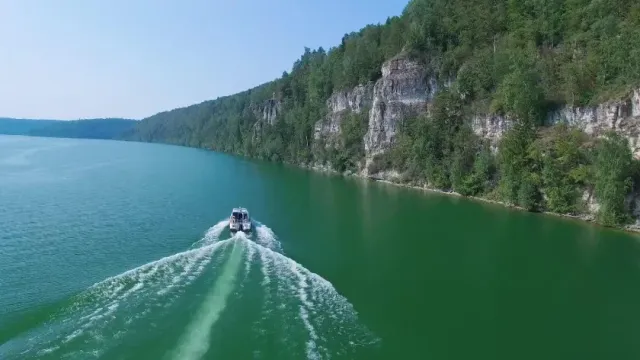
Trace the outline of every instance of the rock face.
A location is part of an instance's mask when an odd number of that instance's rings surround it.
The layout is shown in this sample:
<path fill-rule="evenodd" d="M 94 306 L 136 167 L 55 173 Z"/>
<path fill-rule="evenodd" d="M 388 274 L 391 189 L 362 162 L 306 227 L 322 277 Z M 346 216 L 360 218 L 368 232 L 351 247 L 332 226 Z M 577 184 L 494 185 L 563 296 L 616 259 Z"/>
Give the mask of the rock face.
<path fill-rule="evenodd" d="M 513 122 L 504 116 L 494 114 L 492 115 L 477 115 L 472 118 L 471 126 L 475 134 L 481 138 L 488 139 L 491 145 L 491 148 L 494 153 L 497 152 L 499 140 L 510 128 Z"/>
<path fill-rule="evenodd" d="M 370 108 L 371 106 L 373 94 L 373 83 L 369 83 L 364 85 L 359 85 L 350 91 L 345 91 L 334 93 L 327 101 L 327 106 L 330 112 L 335 114 L 345 111 L 349 111 L 359 113 Z"/>
<path fill-rule="evenodd" d="M 436 79 L 425 66 L 402 55 L 384 63 L 382 67 L 382 77 L 374 84 L 370 83 L 358 86 L 351 90 L 334 93 L 327 101 L 327 116 L 315 124 L 314 139 L 325 139 L 328 147 L 340 135 L 340 124 L 348 112 L 358 113 L 368 110 L 368 128 L 364 138 L 366 157 L 368 161 L 376 155 L 385 152 L 393 144 L 398 129 L 406 119 L 425 112 L 439 89 Z M 627 138 L 635 156 L 640 159 L 640 89 L 636 89 L 623 99 L 589 107 L 574 107 L 566 106 L 550 112 L 546 117 L 546 126 L 562 122 L 579 127 L 588 134 L 598 136 L 609 130 L 614 130 Z M 512 120 L 504 116 L 496 114 L 477 115 L 470 119 L 472 128 L 476 135 L 489 141 L 496 152 L 499 141 L 512 124 Z M 263 118 L 271 124 L 279 113 L 279 104 L 272 103 L 263 110 Z"/>
<path fill-rule="evenodd" d="M 373 90 L 373 101 L 369 116 L 368 130 L 364 138 L 365 151 L 368 158 L 386 151 L 394 141 L 398 127 L 402 124 L 403 120 L 411 116 L 415 116 L 426 111 L 426 106 L 433 98 L 438 90 L 438 86 L 435 77 L 429 76 L 425 67 L 405 56 L 399 56 L 384 63 L 382 67 L 382 78 L 377 81 Z"/>
<path fill-rule="evenodd" d="M 340 135 L 340 125 L 347 114 L 352 113 L 360 113 L 371 108 L 373 96 L 374 83 L 369 83 L 364 85 L 360 85 L 349 91 L 343 91 L 335 93 L 327 100 L 327 113 L 326 117 L 315 124 L 314 133 L 314 140 L 324 139 L 326 147 L 334 146 Z"/>
<path fill-rule="evenodd" d="M 327 101 L 327 116 L 315 124 L 314 140 L 322 143 L 326 148 L 335 147 L 340 138 L 341 124 L 347 114 L 368 111 L 368 129 L 363 139 L 365 150 L 365 164 L 361 164 L 360 175 L 373 177 L 390 181 L 397 181 L 402 175 L 391 169 L 373 174 L 368 173 L 369 166 L 373 161 L 374 156 L 389 150 L 404 120 L 428 112 L 430 104 L 440 89 L 435 77 L 425 66 L 402 55 L 382 64 L 382 76 L 377 82 L 357 86 L 351 90 L 334 93 Z M 547 126 L 562 122 L 578 127 L 588 134 L 599 136 L 611 129 L 626 137 L 635 156 L 640 159 L 640 89 L 637 89 L 622 99 L 590 107 L 574 107 L 566 106 L 548 113 L 545 120 Z M 489 140 L 492 149 L 496 154 L 500 140 L 511 127 L 514 121 L 506 116 L 495 114 L 478 114 L 469 119 L 474 133 L 481 138 Z M 593 220 L 599 209 L 599 204 L 592 191 L 584 190 L 583 200 L 587 206 L 587 213 L 579 215 L 582 219 Z M 640 194 L 630 194 L 627 202 L 633 209 L 637 222 L 629 227 L 640 231 Z M 271 111 L 264 110 L 263 120 L 273 123 L 279 112 L 278 106 L 270 106 Z"/>
<path fill-rule="evenodd" d="M 548 113 L 544 124 L 549 126 L 559 123 L 565 123 L 579 128 L 589 135 L 600 136 L 610 129 L 626 137 L 635 157 L 640 159 L 640 89 L 636 89 L 623 99 L 604 103 L 597 106 L 587 107 L 577 107 L 565 106 Z M 497 145 L 502 136 L 510 127 L 513 121 L 501 115 L 492 114 L 488 115 L 477 115 L 472 118 L 471 125 L 477 136 L 490 140 L 493 151 L 497 150 Z"/>
<path fill-rule="evenodd" d="M 274 125 L 282 112 L 282 105 L 280 101 L 274 98 L 265 101 L 263 104 L 253 107 L 253 112 L 258 121 L 253 125 L 251 138 L 253 142 L 258 142 L 262 135 L 263 129 L 265 124 Z"/>
<path fill-rule="evenodd" d="M 256 117 L 260 120 L 265 122 L 270 125 L 274 125 L 277 120 L 277 117 L 281 114 L 282 110 L 281 103 L 278 99 L 269 99 L 264 102 L 255 112 Z"/>
<path fill-rule="evenodd" d="M 612 130 L 624 136 L 628 141 L 634 156 L 640 159 L 640 89 L 637 89 L 622 99 L 608 102 L 596 106 L 586 107 L 577 107 L 565 106 L 548 113 L 544 124 L 549 126 L 560 123 L 565 123 L 579 128 L 586 133 L 595 136 L 601 136 L 606 132 Z M 502 136 L 510 127 L 513 121 L 500 115 L 487 115 L 485 116 L 475 116 L 472 120 L 472 128 L 477 135 L 490 141 L 493 150 L 497 152 L 497 145 Z M 598 212 L 600 206 L 592 191 L 585 190 L 583 194 L 582 199 L 586 205 L 587 213 L 580 216 L 584 220 L 593 220 Z M 640 230 L 640 193 L 633 193 L 628 196 L 626 203 L 633 211 L 635 219 L 635 224 L 628 226 L 628 229 Z"/>
<path fill-rule="evenodd" d="M 403 55 L 399 56 L 382 64 L 382 76 L 377 82 L 357 86 L 351 90 L 334 93 L 327 101 L 327 116 L 315 124 L 314 137 L 316 141 L 322 140 L 325 147 L 335 147 L 340 138 L 341 123 L 349 113 L 361 113 L 368 110 L 368 129 L 363 139 L 365 150 L 365 163 L 361 170 L 361 175 L 370 176 L 368 169 L 375 156 L 389 150 L 395 140 L 396 135 L 404 120 L 427 112 L 430 104 L 439 90 L 438 83 L 427 67 Z M 635 156 L 640 159 L 640 89 L 637 89 L 621 100 L 613 101 L 590 107 L 575 107 L 565 106 L 548 113 L 545 120 L 546 126 L 562 122 L 578 127 L 588 134 L 599 136 L 610 130 L 616 131 L 626 137 Z M 512 119 L 498 114 L 478 114 L 469 119 L 474 133 L 480 137 L 489 141 L 495 154 L 498 150 L 499 141 L 514 123 Z M 590 194 L 584 199 L 589 205 L 589 215 L 595 214 L 598 209 L 597 200 Z M 637 203 L 636 210 L 639 220 L 640 216 L 640 194 L 634 195 L 630 202 Z M 264 119 L 273 119 L 278 113 L 277 107 L 271 106 L 275 109 L 272 117 L 265 115 Z M 394 177 L 386 174 L 376 174 L 387 180 L 393 180 Z M 640 219 L 637 225 L 640 228 Z"/>
<path fill-rule="evenodd" d="M 255 143 L 259 141 L 262 136 L 263 132 L 263 128 L 264 122 L 262 121 L 258 121 L 253 125 L 252 130 L 251 141 Z"/>
<path fill-rule="evenodd" d="M 599 136 L 610 130 L 613 130 L 627 138 L 634 155 L 636 158 L 640 158 L 640 89 L 638 89 L 622 100 L 612 101 L 592 107 L 564 107 L 549 113 L 546 120 L 547 124 L 550 125 L 563 122 L 578 127 L 588 134 Z"/>
<path fill-rule="evenodd" d="M 322 140 L 325 147 L 334 147 L 339 138 L 340 132 L 340 125 L 348 113 L 361 113 L 368 110 L 368 127 L 364 139 L 364 143 L 367 165 L 374 156 L 388 150 L 395 140 L 397 131 L 405 119 L 416 116 L 427 111 L 427 107 L 439 89 L 435 76 L 430 76 L 427 68 L 416 61 L 410 59 L 405 55 L 400 55 L 382 64 L 382 76 L 377 82 L 356 86 L 353 90 L 334 93 L 327 101 L 327 116 L 315 124 L 314 137 L 316 141 Z"/>

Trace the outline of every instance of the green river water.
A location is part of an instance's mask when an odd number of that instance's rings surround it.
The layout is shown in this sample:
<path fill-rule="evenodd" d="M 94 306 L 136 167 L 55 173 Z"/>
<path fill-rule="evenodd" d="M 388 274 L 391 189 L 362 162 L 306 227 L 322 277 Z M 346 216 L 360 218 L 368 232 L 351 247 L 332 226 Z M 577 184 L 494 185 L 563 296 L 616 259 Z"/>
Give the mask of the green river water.
<path fill-rule="evenodd" d="M 488 359 L 640 359 L 640 247 L 637 236 L 560 218 L 509 210 L 499 206 L 354 179 L 323 175 L 295 168 L 248 160 L 202 150 L 155 144 L 1 136 L 0 141 L 0 359 Z M 253 234 L 229 234 L 225 223 L 233 206 L 247 206 L 257 226 Z"/>

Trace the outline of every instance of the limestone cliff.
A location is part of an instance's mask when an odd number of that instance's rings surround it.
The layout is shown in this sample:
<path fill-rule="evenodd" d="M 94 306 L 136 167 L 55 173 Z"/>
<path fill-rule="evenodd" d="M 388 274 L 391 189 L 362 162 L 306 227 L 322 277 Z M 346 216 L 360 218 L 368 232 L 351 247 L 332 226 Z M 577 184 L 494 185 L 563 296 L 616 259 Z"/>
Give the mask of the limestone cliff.
<path fill-rule="evenodd" d="M 499 141 L 505 132 L 506 132 L 510 129 L 512 122 L 506 116 L 495 114 L 488 115 L 475 115 L 471 120 L 471 126 L 475 134 L 481 138 L 488 140 L 494 153 L 497 151 Z"/>
<path fill-rule="evenodd" d="M 364 85 L 360 85 L 351 90 L 336 92 L 326 101 L 327 113 L 326 117 L 315 124 L 314 131 L 314 139 L 317 141 L 322 140 L 325 147 L 336 147 L 340 132 L 340 125 L 348 113 L 360 113 L 371 108 L 373 97 L 374 83 L 369 83 Z"/>
<path fill-rule="evenodd" d="M 276 122 L 278 117 L 282 112 L 282 105 L 280 101 L 276 98 L 272 98 L 265 101 L 261 104 L 252 106 L 253 113 L 258 120 L 270 125 L 274 125 Z"/>
<path fill-rule="evenodd" d="M 314 137 L 316 141 L 322 140 L 325 147 L 335 147 L 339 138 L 341 129 L 340 125 L 347 114 L 368 111 L 368 128 L 363 140 L 365 151 L 365 162 L 361 167 L 361 175 L 396 181 L 401 175 L 391 169 L 379 174 L 368 174 L 367 169 L 374 156 L 389 150 L 395 140 L 396 134 L 405 119 L 416 116 L 428 111 L 429 105 L 439 90 L 439 83 L 427 67 L 405 56 L 401 55 L 384 63 L 382 67 L 382 76 L 378 81 L 358 86 L 349 90 L 334 93 L 327 101 L 327 116 L 316 123 L 314 131 Z M 546 117 L 545 125 L 551 125 L 562 122 L 581 128 L 585 133 L 598 136 L 609 130 L 613 130 L 625 136 L 635 156 L 640 158 L 640 88 L 621 99 L 589 107 L 577 107 L 565 106 L 549 112 Z M 475 134 L 490 142 L 493 152 L 497 152 L 500 139 L 509 129 L 513 123 L 512 119 L 500 114 L 476 114 L 468 119 Z M 598 210 L 598 204 L 591 191 L 585 191 L 584 199 L 589 213 L 580 216 L 589 221 Z M 635 227 L 640 227 L 640 194 L 631 194 L 628 200 L 628 204 L 635 204 L 638 220 Z"/>
<path fill-rule="evenodd" d="M 549 113 L 546 120 L 547 125 L 563 122 L 578 127 L 588 134 L 598 136 L 609 130 L 618 132 L 629 140 L 629 144 L 636 158 L 640 157 L 640 89 L 636 89 L 627 96 L 621 99 L 604 103 L 597 106 L 587 107 L 572 107 L 566 106 Z"/>
<path fill-rule="evenodd" d="M 253 114 L 258 120 L 253 126 L 251 138 L 253 142 L 257 142 L 261 136 L 263 129 L 265 125 L 274 125 L 278 119 L 282 112 L 282 103 L 274 97 L 265 101 L 261 104 L 252 106 Z"/>
<path fill-rule="evenodd" d="M 403 120 L 411 116 L 415 116 L 425 111 L 427 103 L 431 101 L 438 90 L 438 86 L 434 76 L 429 76 L 427 69 L 419 63 L 404 56 L 399 56 L 384 63 L 382 67 L 382 78 L 377 81 L 373 90 L 373 101 L 369 116 L 368 130 L 364 138 L 365 150 L 368 158 L 388 150 L 395 138 L 398 127 L 402 124 Z"/>
<path fill-rule="evenodd" d="M 397 130 L 405 119 L 425 112 L 439 89 L 437 79 L 423 65 L 405 56 L 399 56 L 384 63 L 382 67 L 382 77 L 374 84 L 370 83 L 358 86 L 351 90 L 334 93 L 327 101 L 327 116 L 315 124 L 314 139 L 326 138 L 328 147 L 340 132 L 340 124 L 345 115 L 349 112 L 359 113 L 368 108 L 368 128 L 363 140 L 367 159 L 388 150 L 395 140 Z M 580 128 L 588 134 L 598 136 L 611 129 L 622 134 L 628 139 L 635 156 L 640 158 L 640 89 L 636 89 L 622 99 L 590 107 L 576 107 L 566 106 L 547 113 L 545 125 L 564 122 Z M 472 129 L 479 137 L 489 140 L 495 151 L 502 136 L 510 128 L 512 121 L 508 117 L 498 114 L 478 114 L 469 118 Z"/>
<path fill-rule="evenodd" d="M 325 147 L 335 147 L 340 134 L 340 125 L 348 113 L 361 113 L 368 110 L 368 128 L 363 140 L 365 149 L 365 159 L 368 164 L 375 155 L 387 151 L 394 142 L 397 130 L 404 120 L 427 111 L 427 106 L 438 90 L 438 86 L 435 76 L 431 75 L 426 67 L 404 55 L 400 55 L 382 64 L 382 76 L 378 81 L 358 86 L 350 90 L 335 93 L 327 100 L 327 116 L 315 124 L 314 137 L 317 141 L 322 140 Z M 365 171 L 367 166 L 362 164 Z"/>
<path fill-rule="evenodd" d="M 577 107 L 566 105 L 548 113 L 545 120 L 545 125 L 549 126 L 559 123 L 565 123 L 579 128 L 587 134 L 598 137 L 608 131 L 612 130 L 622 135 L 627 139 L 634 156 L 640 159 L 640 89 L 636 89 L 620 99 L 603 103 L 597 106 Z M 477 135 L 490 141 L 493 150 L 497 153 L 497 145 L 502 136 L 509 128 L 513 121 L 501 115 L 479 115 L 472 118 L 472 128 Z M 582 198 L 585 204 L 586 213 L 580 215 L 579 217 L 585 220 L 593 220 L 600 207 L 598 202 L 593 193 L 593 189 L 585 189 Z M 632 209 L 632 213 L 635 218 L 635 223 L 626 227 L 632 230 L 640 230 L 640 193 L 632 193 L 627 196 L 626 205 Z"/>
<path fill-rule="evenodd" d="M 559 123 L 565 123 L 579 128 L 589 135 L 600 136 L 610 129 L 626 137 L 635 157 L 640 159 L 640 89 L 636 89 L 620 99 L 603 103 L 597 106 L 581 107 L 564 106 L 549 112 L 546 116 L 544 125 L 549 126 Z M 495 114 L 477 115 L 472 118 L 471 124 L 476 135 L 489 140 L 495 149 L 503 134 L 510 128 L 512 121 L 504 116 Z"/>

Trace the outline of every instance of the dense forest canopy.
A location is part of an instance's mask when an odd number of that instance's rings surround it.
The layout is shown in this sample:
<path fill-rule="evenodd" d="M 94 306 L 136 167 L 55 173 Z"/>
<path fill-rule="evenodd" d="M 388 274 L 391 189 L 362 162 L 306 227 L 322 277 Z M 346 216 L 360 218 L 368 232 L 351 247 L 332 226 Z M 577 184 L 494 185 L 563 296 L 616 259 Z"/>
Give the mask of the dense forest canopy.
<path fill-rule="evenodd" d="M 116 118 L 78 120 L 69 121 L 55 120 L 39 120 L 0 118 L 0 134 L 15 135 L 23 135 L 49 137 L 82 138 L 105 139 L 115 139 L 121 137 L 123 133 L 130 131 L 134 128 L 136 121 Z"/>
<path fill-rule="evenodd" d="M 56 120 L 31 120 L 8 118 L 0 118 L 0 134 L 9 135 L 28 135 L 32 130 L 40 128 L 46 127 L 56 122 Z"/>
<path fill-rule="evenodd" d="M 596 104 L 625 94 L 640 81 L 640 1 L 629 0 L 411 0 L 400 17 L 391 17 L 383 24 L 371 25 L 343 37 L 338 45 L 328 50 L 307 48 L 291 69 L 276 80 L 238 94 L 158 114 L 142 121 L 126 138 L 135 140 L 165 142 L 206 148 L 253 157 L 302 164 L 327 161 L 338 171 L 357 167 L 363 155 L 361 138 L 368 125 L 358 116 L 349 117 L 342 127 L 341 149 L 327 149 L 313 140 L 314 125 L 327 112 L 326 101 L 332 93 L 380 79 L 382 63 L 402 53 L 422 62 L 441 83 L 451 85 L 436 96 L 431 113 L 405 122 L 392 150 L 376 158 L 371 170 L 395 169 L 402 172 L 405 180 L 471 195 L 491 197 L 527 208 L 572 213 L 584 212 L 583 189 L 592 189 L 602 203 L 600 221 L 609 224 L 625 222 L 624 196 L 634 188 L 635 163 L 621 145 L 624 140 L 614 133 L 595 143 L 579 131 L 561 126 L 541 132 L 540 127 L 549 109 L 566 104 L 577 106 Z M 469 128 L 469 114 L 478 112 L 503 114 L 517 122 L 500 143 L 498 156 L 494 155 L 485 141 L 477 137 Z M 260 108 L 269 98 L 281 102 L 278 120 L 272 125 L 258 121 Z M 631 165 L 611 174 L 606 163 Z"/>

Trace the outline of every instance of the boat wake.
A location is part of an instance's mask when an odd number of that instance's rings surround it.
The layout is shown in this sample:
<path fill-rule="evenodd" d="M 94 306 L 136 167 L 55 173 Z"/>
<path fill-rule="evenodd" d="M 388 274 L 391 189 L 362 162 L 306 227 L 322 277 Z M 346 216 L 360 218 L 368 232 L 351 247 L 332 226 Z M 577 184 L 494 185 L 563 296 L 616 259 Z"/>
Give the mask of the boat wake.
<path fill-rule="evenodd" d="M 360 322 L 351 304 L 337 292 L 331 283 L 284 255 L 282 248 L 273 231 L 264 224 L 257 223 L 253 240 L 241 231 L 225 239 L 220 238 L 228 227 L 228 221 L 222 221 L 209 229 L 204 236 L 187 250 L 143 265 L 96 283 L 72 299 L 43 324 L 27 331 L 24 335 L 0 345 L 0 359 L 66 359 L 147 357 L 190 360 L 216 356 L 228 358 L 231 352 L 235 358 L 301 358 L 316 359 L 349 356 L 363 347 L 368 347 L 378 341 Z M 131 355 L 122 356 L 122 349 L 132 348 Z M 165 347 L 154 345 L 159 339 L 165 339 Z"/>

